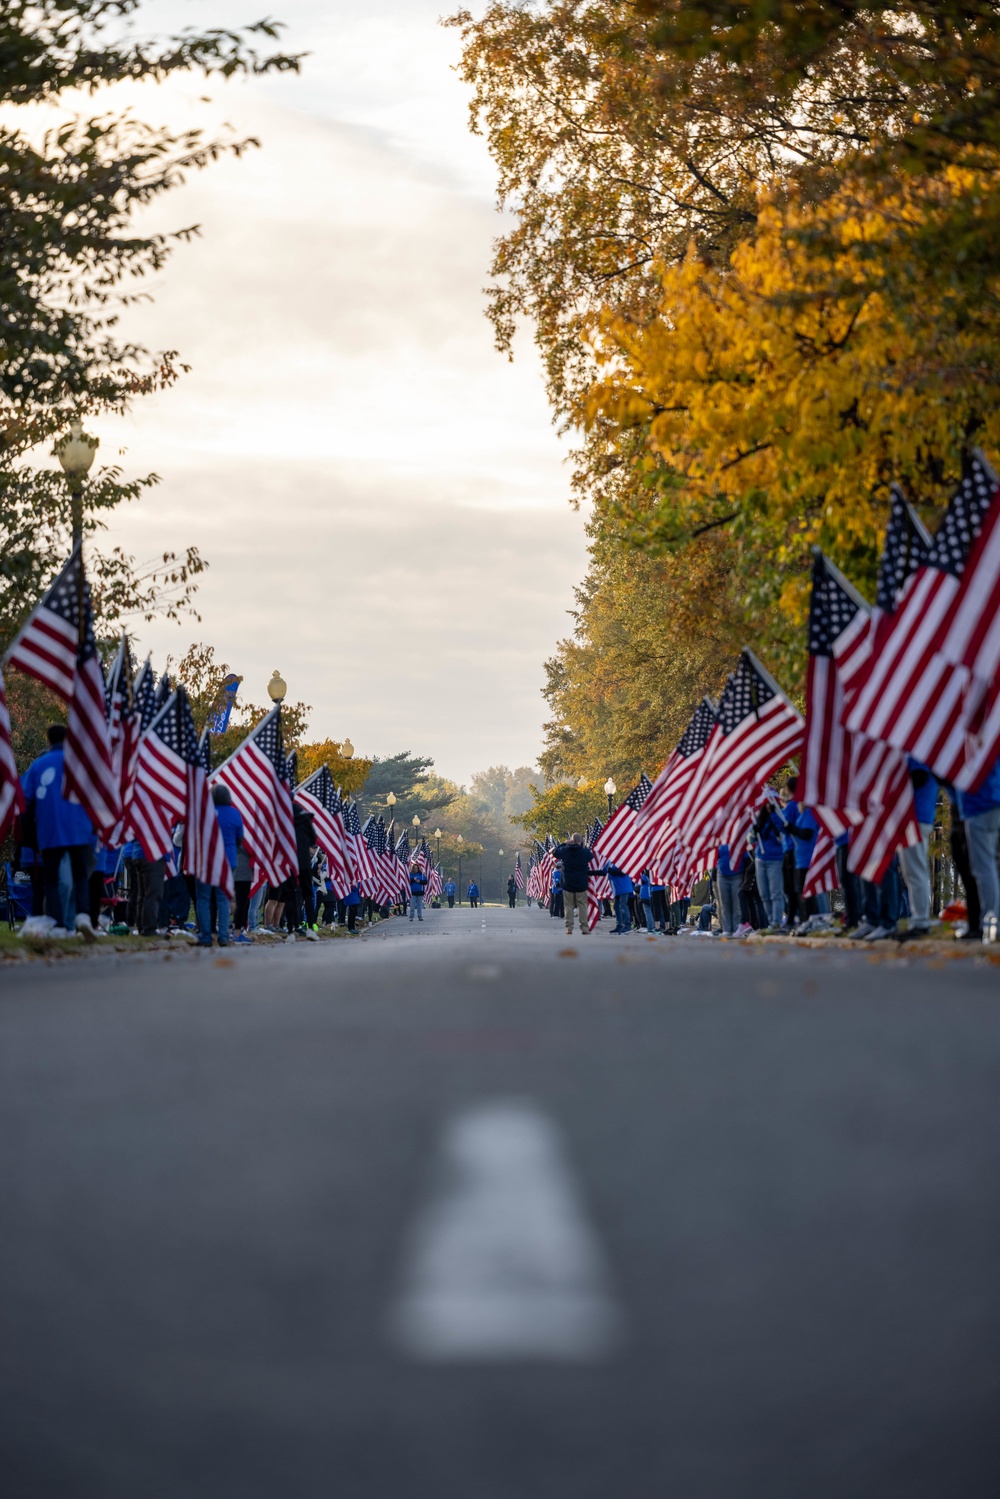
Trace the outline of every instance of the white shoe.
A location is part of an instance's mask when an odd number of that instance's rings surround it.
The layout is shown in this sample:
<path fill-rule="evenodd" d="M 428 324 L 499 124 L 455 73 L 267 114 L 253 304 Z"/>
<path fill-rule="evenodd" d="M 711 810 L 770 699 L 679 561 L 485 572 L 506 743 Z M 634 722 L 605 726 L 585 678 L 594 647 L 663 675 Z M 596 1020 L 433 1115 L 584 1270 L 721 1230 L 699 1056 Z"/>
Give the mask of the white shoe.
<path fill-rule="evenodd" d="M 320 939 L 316 931 L 307 927 L 305 930 L 305 936 L 307 941 L 318 942 Z"/>
<path fill-rule="evenodd" d="M 45 934 L 50 938 L 57 940 L 62 940 L 76 937 L 80 935 L 78 931 L 70 931 L 60 926 L 54 926 Z"/>
<path fill-rule="evenodd" d="M 52 930 L 56 928 L 56 922 L 54 918 L 44 915 L 27 917 L 20 930 L 19 935 L 45 936 L 51 934 Z"/>
<path fill-rule="evenodd" d="M 870 924 L 863 920 L 849 936 L 849 940 L 853 940 L 857 941 L 864 940 L 876 929 Z"/>
<path fill-rule="evenodd" d="M 867 933 L 863 939 L 866 942 L 875 942 L 887 939 L 894 934 L 894 929 L 886 927 L 880 925 Z"/>
<path fill-rule="evenodd" d="M 95 931 L 90 919 L 89 914 L 77 914 L 75 921 L 76 932 L 83 937 L 87 942 L 93 942 L 97 940 L 98 936 L 103 934 Z"/>
<path fill-rule="evenodd" d="M 733 935 L 738 938 L 750 935 L 755 929 L 748 923 L 743 922 L 738 926 Z"/>
<path fill-rule="evenodd" d="M 998 918 L 996 913 L 989 911 L 983 915 L 981 923 L 982 929 L 982 944 L 995 944 L 998 940 Z"/>
<path fill-rule="evenodd" d="M 297 940 L 295 931 L 289 933 L 284 939 L 286 943 L 291 943 Z"/>

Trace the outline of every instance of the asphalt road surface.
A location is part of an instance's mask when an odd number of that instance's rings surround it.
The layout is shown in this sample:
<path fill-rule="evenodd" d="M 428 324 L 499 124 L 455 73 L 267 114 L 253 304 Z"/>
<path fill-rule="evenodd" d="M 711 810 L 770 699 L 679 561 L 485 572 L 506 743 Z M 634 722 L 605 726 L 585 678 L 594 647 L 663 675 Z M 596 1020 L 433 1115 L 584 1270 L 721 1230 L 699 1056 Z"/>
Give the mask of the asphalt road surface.
<path fill-rule="evenodd" d="M 1000 1491 L 1000 1001 L 998 969 L 664 939 L 566 936 L 544 912 L 430 912 L 422 929 L 395 922 L 351 943 L 82 963 L 9 965 L 0 972 L 0 1492 L 8 1499 L 744 1499 L 994 1499 Z"/>

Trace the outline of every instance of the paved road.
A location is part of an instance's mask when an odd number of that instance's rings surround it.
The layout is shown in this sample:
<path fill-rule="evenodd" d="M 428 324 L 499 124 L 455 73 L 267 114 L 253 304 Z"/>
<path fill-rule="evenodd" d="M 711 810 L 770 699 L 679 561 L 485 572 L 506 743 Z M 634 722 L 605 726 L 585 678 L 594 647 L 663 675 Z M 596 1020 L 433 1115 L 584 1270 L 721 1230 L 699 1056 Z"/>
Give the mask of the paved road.
<path fill-rule="evenodd" d="M 0 973 L 0 1488 L 7 1499 L 686 1499 L 993 1499 L 1000 1490 L 1000 1180 L 998 976 L 994 969 L 883 965 L 854 952 L 831 955 L 596 935 L 568 943 L 544 913 L 431 912 L 423 929 L 395 924 L 352 943 L 239 952 L 223 966 L 205 953 Z"/>

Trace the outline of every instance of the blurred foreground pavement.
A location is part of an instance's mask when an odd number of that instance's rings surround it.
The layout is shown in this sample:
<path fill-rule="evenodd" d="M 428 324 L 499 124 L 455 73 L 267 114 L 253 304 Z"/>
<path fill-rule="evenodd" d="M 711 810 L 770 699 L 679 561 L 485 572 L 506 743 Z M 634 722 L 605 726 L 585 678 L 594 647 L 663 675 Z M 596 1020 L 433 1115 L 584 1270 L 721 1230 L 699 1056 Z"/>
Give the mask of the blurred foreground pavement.
<path fill-rule="evenodd" d="M 353 942 L 0 970 L 0 1492 L 8 1499 L 733 1499 L 996 1499 L 1000 1482 L 1000 972 L 992 967 L 682 940 L 566 936 L 544 912 L 429 912 L 423 929 L 395 922 Z"/>

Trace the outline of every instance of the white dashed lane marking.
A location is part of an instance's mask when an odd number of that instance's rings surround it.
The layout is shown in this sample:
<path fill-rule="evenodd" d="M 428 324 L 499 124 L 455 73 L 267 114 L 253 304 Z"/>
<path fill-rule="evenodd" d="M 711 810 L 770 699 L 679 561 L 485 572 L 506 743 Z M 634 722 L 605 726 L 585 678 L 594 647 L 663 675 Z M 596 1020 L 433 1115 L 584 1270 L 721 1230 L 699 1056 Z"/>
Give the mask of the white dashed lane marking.
<path fill-rule="evenodd" d="M 529 1102 L 513 1099 L 484 1104 L 453 1119 L 442 1141 L 438 1178 L 427 1206 L 416 1225 L 404 1274 L 401 1294 L 390 1315 L 389 1330 L 394 1344 L 411 1357 L 427 1361 L 596 1360 L 610 1355 L 622 1339 L 622 1319 L 610 1291 L 604 1259 L 569 1170 L 559 1134 L 550 1120 Z"/>

